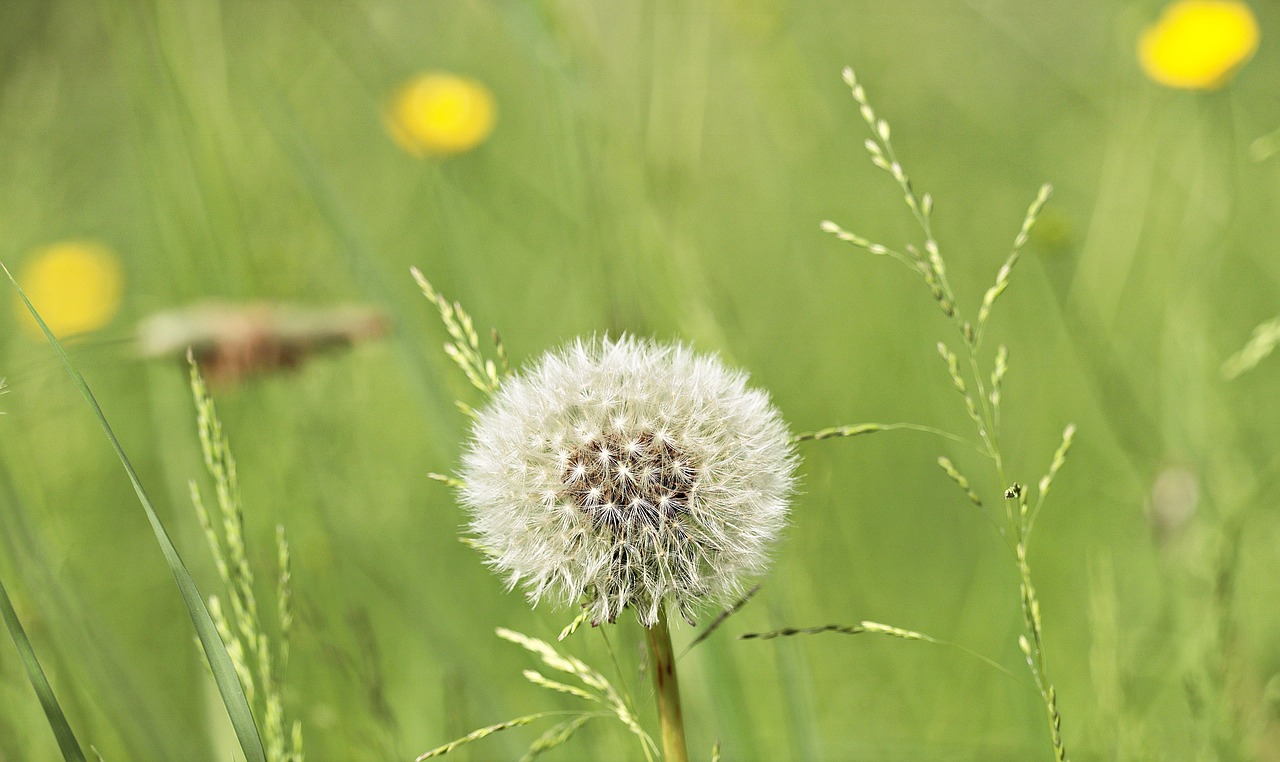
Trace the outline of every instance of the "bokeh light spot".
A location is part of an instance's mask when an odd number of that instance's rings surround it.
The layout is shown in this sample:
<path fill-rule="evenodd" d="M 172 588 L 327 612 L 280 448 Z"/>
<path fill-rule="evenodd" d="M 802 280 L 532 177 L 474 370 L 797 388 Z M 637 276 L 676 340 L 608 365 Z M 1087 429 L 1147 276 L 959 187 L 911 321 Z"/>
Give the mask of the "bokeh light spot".
<path fill-rule="evenodd" d="M 1235 0 L 1181 0 L 1167 6 L 1159 19 L 1142 33 L 1139 42 L 1139 61 L 1146 75 L 1158 84 L 1185 89 L 1213 89 L 1223 86 L 1235 71 L 1252 57 L 1259 43 L 1259 29 L 1257 21 L 1249 6 Z"/>
<path fill-rule="evenodd" d="M 484 85 L 474 80 L 450 74 L 426 73 L 411 79 L 396 94 L 387 112 L 387 128 L 400 147 L 416 156 L 451 155 L 471 150 L 489 137 L 495 125 L 496 107 L 492 94 Z"/>
<path fill-rule="evenodd" d="M 108 324 L 119 310 L 123 285 L 123 278 L 118 260 L 104 245 L 88 241 L 66 241 L 49 245 L 36 251 L 21 269 L 18 278 L 19 283 L 50 329 L 59 337 L 94 331 Z M 42 332 L 22 301 L 15 296 L 18 318 L 25 331 L 33 337 L 43 337 Z"/>

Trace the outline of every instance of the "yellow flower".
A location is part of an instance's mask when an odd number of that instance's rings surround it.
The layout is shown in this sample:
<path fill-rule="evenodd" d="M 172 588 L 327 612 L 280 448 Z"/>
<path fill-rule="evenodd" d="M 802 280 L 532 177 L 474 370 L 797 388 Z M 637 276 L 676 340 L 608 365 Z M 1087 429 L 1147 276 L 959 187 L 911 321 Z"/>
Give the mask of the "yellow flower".
<path fill-rule="evenodd" d="M 50 245 L 36 251 L 17 276 L 19 283 L 50 329 L 59 336 L 82 333 L 99 329 L 111 321 L 121 304 L 122 276 L 118 261 L 106 247 L 91 241 L 66 241 Z M 44 335 L 20 299 L 16 304 L 20 323 L 33 336 Z"/>
<path fill-rule="evenodd" d="M 1166 7 L 1158 21 L 1143 31 L 1139 41 L 1139 61 L 1147 76 L 1159 84 L 1185 89 L 1212 89 L 1222 86 L 1236 69 L 1252 57 L 1258 46 L 1259 30 L 1256 18 L 1248 5 L 1237 0 L 1179 0 Z"/>
<path fill-rule="evenodd" d="M 480 82 L 451 74 L 439 73 L 426 73 L 417 76 L 401 87 L 390 104 L 386 116 L 387 127 L 391 135 L 404 150 L 416 156 L 457 154 L 474 148 L 490 135 L 494 127 L 496 107 L 491 92 Z"/>

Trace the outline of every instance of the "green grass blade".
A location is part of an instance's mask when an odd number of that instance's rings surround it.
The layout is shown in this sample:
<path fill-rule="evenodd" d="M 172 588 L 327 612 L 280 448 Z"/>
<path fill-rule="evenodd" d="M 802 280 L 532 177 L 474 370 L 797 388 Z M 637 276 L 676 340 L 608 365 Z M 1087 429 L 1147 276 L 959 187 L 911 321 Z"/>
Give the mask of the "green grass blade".
<path fill-rule="evenodd" d="M 242 750 L 248 762 L 265 762 L 265 752 L 244 691 L 237 677 L 225 645 L 218 634 L 200 592 L 162 524 L 140 480 L 84 378 L 74 366 L 61 343 L 48 327 L 8 269 L 0 264 L 23 302 L 49 341 L 73 381 L 91 408 L 124 468 L 151 525 L 158 543 L 173 575 L 193 623 Z"/>
<path fill-rule="evenodd" d="M 86 758 L 74 734 L 37 658 L 34 650 L 18 618 L 2 581 L 0 581 L 0 613 L 13 639 L 33 688 L 37 695 L 62 752 L 63 758 L 69 762 L 85 762 Z"/>

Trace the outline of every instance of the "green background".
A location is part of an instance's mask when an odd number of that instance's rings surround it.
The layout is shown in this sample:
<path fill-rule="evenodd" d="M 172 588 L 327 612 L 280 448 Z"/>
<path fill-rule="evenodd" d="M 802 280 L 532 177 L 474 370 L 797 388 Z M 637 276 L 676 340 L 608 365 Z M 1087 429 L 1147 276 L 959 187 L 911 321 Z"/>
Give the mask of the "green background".
<path fill-rule="evenodd" d="M 252 554 L 269 595 L 275 524 L 283 522 L 293 543 L 298 617 L 285 693 L 313 760 L 407 759 L 479 726 L 576 701 L 526 684 L 531 656 L 491 634 L 498 625 L 552 639 L 574 612 L 527 606 L 456 539 L 466 519 L 449 490 L 426 475 L 455 468 L 467 423 L 452 401 L 482 402 L 440 350 L 444 330 L 407 273 L 412 264 L 504 339 L 516 364 L 579 335 L 628 332 L 685 340 L 747 370 L 799 432 L 843 423 L 911 421 L 973 434 L 933 345 L 956 337 L 913 273 L 820 233 L 823 218 L 892 246 L 919 238 L 894 184 L 866 160 L 864 126 L 839 72 L 854 65 L 917 187 L 936 198 L 935 228 L 963 309 L 973 315 L 1041 182 L 1057 189 L 993 318 L 988 346 L 1010 346 L 1002 444 L 1011 474 L 1035 485 L 1070 421 L 1079 435 L 1030 548 L 1068 751 L 1077 759 L 1277 759 L 1280 572 L 1278 360 L 1227 383 L 1217 369 L 1280 304 L 1276 201 L 1280 161 L 1252 155 L 1250 143 L 1280 127 L 1275 9 L 1260 3 L 1261 49 L 1224 90 L 1180 93 L 1148 82 L 1136 64 L 1135 41 L 1158 3 L 728 1 L 611 3 L 584 0 L 29 2 L 0 4 L 0 257 L 12 268 L 43 243 L 87 236 L 113 247 L 126 268 L 125 308 L 112 325 L 71 348 L 205 592 L 217 583 L 185 486 L 203 473 L 182 363 L 138 361 L 129 342 L 138 319 L 205 298 L 380 305 L 397 323 L 393 337 L 219 392 L 216 398 L 240 466 Z M 701 759 L 720 738 L 727 760 L 1019 760 L 1051 758 L 1044 713 L 1015 642 L 1023 626 L 1010 551 L 932 461 L 948 453 L 994 507 L 1003 488 L 971 452 L 921 433 L 894 432 L 802 445 L 801 492 L 761 594 L 681 664 L 691 747 Z M 173 582 L 120 467 L 49 347 L 19 331 L 15 309 L 0 310 L 0 366 L 11 392 L 0 400 L 0 570 L 79 737 L 109 759 L 229 759 L 232 737 Z M 499 125 L 488 143 L 459 158 L 419 161 L 401 153 L 382 128 L 385 99 L 414 72 L 440 69 L 477 77 L 495 92 Z M 12 648 L 0 644 L 0 760 L 53 759 L 57 750 Z M 869 636 L 737 642 L 740 632 L 870 619 L 914 629 L 992 657 L 1010 676 L 957 649 Z M 1191 485 L 1195 515 L 1171 532 L 1152 527 L 1152 484 L 1171 468 Z M 598 720 L 547 759 L 610 758 L 639 752 L 618 724 Z M 653 722 L 631 622 L 610 631 L 625 677 Z M 470 759 L 515 758 L 543 728 L 519 728 L 469 746 Z M 609 659 L 598 631 L 581 630 L 566 646 L 603 670 Z"/>

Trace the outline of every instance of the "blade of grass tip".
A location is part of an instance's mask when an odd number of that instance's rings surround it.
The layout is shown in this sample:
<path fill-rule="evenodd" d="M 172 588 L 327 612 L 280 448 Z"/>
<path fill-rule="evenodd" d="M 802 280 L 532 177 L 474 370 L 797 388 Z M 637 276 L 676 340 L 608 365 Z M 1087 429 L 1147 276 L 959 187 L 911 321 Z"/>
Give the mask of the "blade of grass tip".
<path fill-rule="evenodd" d="M 75 367 L 61 343 L 49 328 L 7 267 L 0 263 L 5 274 L 54 349 L 59 359 L 93 412 L 126 472 L 151 526 L 192 620 L 241 748 L 248 762 L 265 762 L 265 753 L 259 733 L 242 686 L 237 677 L 230 657 L 207 610 L 204 599 L 162 524 L 138 476 L 83 376 Z"/>
<path fill-rule="evenodd" d="M 85 762 L 86 758 L 75 736 L 38 660 L 34 650 L 14 609 L 2 580 L 0 580 L 0 612 L 18 651 L 32 686 L 40 702 L 61 750 L 63 758 L 69 762 Z"/>

